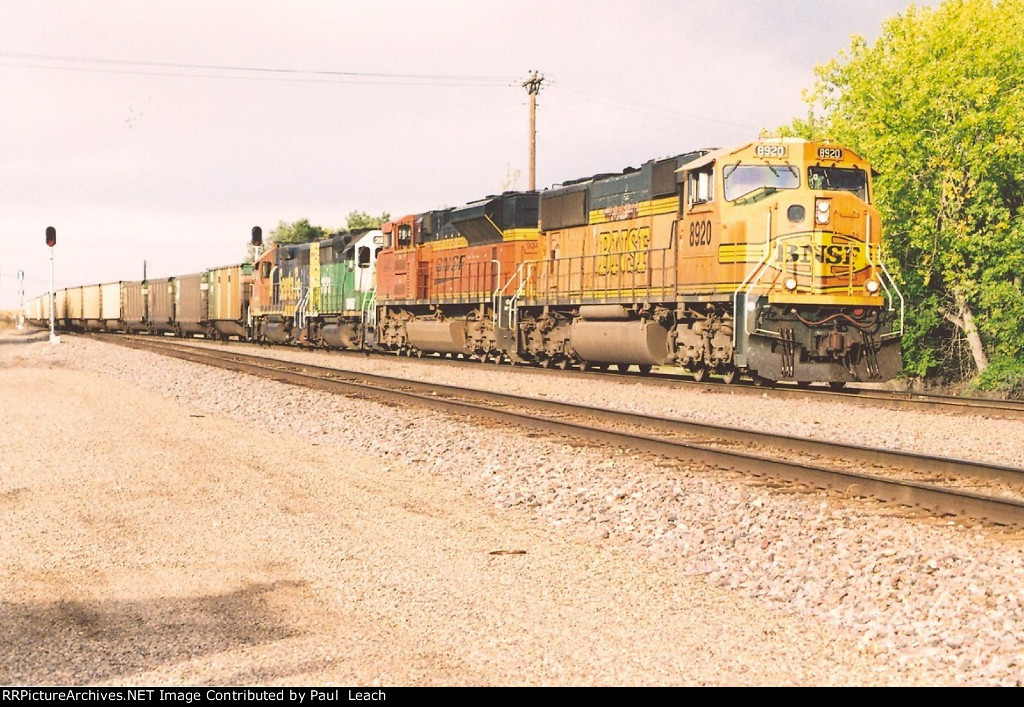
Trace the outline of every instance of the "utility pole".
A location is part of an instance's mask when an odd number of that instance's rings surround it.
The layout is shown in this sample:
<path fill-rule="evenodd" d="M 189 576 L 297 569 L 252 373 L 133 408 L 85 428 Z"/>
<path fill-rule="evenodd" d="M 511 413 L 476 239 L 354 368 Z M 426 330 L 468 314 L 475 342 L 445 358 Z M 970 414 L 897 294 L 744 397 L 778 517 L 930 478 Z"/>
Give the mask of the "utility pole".
<path fill-rule="evenodd" d="M 544 76 L 532 71 L 531 75 L 522 85 L 526 88 L 530 98 L 530 145 L 529 168 L 529 190 L 536 190 L 536 112 L 537 98 L 544 81 Z"/>

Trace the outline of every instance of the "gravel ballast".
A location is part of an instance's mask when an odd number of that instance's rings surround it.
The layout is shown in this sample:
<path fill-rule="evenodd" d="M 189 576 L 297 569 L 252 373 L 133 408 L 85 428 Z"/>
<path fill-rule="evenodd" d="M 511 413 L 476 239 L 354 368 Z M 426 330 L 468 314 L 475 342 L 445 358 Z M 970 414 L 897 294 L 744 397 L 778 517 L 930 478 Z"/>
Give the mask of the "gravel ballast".
<path fill-rule="evenodd" d="M 1024 667 L 1023 553 L 1015 536 L 926 519 L 894 508 L 747 482 L 731 474 L 482 425 L 436 413 L 332 396 L 68 336 L 56 347 L 44 342 L 0 347 L 3 542 L 0 679 L 3 684 L 689 685 L 1015 685 Z M 479 366 L 473 385 L 647 412 L 1024 466 L 1020 422 L 916 413 L 647 387 L 635 383 L 512 375 L 497 366 Z M 311 361 L 456 382 L 467 373 L 405 360 L 300 354 Z"/>

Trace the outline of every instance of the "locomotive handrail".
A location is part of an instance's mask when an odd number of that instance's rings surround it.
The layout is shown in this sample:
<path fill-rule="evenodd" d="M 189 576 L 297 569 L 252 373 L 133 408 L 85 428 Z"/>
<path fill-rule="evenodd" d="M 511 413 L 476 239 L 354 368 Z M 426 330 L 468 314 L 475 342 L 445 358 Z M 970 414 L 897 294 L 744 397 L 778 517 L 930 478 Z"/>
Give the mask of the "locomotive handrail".
<path fill-rule="evenodd" d="M 532 260 L 523 262 L 526 267 L 526 276 L 520 278 L 520 283 L 515 294 L 510 300 L 508 304 L 509 318 L 509 328 L 515 330 L 518 323 L 518 309 L 515 305 L 525 290 L 531 278 L 531 272 L 535 263 L 541 262 Z"/>
<path fill-rule="evenodd" d="M 748 294 L 758 282 L 771 254 L 771 232 L 772 218 L 771 209 L 766 212 L 766 231 L 765 252 L 760 262 L 749 273 L 733 294 L 733 306 L 734 314 L 732 343 L 734 350 L 738 349 L 738 341 L 740 316 L 739 309 L 739 296 L 742 290 L 747 289 L 744 295 Z M 759 277 L 753 281 L 755 274 Z"/>
<path fill-rule="evenodd" d="M 866 213 L 866 232 L 865 241 L 867 245 L 868 259 L 870 264 L 876 271 L 880 270 L 885 277 L 878 277 L 879 282 L 885 293 L 889 310 L 893 312 L 895 299 L 893 293 L 900 299 L 900 315 L 899 330 L 882 335 L 880 339 L 885 340 L 902 336 L 904 328 L 905 306 L 904 297 L 881 259 L 881 242 L 873 252 L 870 244 L 871 224 L 871 213 Z"/>
<path fill-rule="evenodd" d="M 495 327 L 500 327 L 500 312 L 501 304 L 500 300 L 501 284 L 501 264 L 499 259 L 493 259 L 489 261 L 497 266 L 495 281 L 495 288 L 491 295 L 492 311 L 492 322 Z"/>
<path fill-rule="evenodd" d="M 885 276 L 889 281 L 900 302 L 900 323 L 898 332 L 890 332 L 881 336 L 879 339 L 886 340 L 902 336 L 904 330 L 905 302 L 903 295 L 896 285 L 895 281 L 889 273 L 883 261 L 879 260 L 880 267 Z M 892 310 L 892 300 L 890 296 L 890 310 Z"/>
<path fill-rule="evenodd" d="M 300 287 L 301 296 L 296 304 L 293 319 L 296 327 L 301 328 L 305 327 L 306 319 L 306 308 L 309 302 L 311 290 L 312 289 L 308 287 L 304 289 Z"/>
<path fill-rule="evenodd" d="M 518 323 L 518 312 L 515 304 L 522 295 L 530 278 L 529 273 L 534 263 L 539 263 L 539 260 L 528 260 L 521 263 L 517 269 L 503 286 L 495 291 L 493 299 L 496 305 L 492 316 L 495 325 L 501 327 L 500 311 L 507 310 L 508 314 L 507 328 L 515 330 Z M 502 307 L 500 304 L 500 298 L 506 295 L 508 289 L 516 280 L 518 276 L 519 285 L 515 292 Z M 528 273 L 523 277 L 524 268 Z"/>
<path fill-rule="evenodd" d="M 361 308 L 361 323 L 372 327 L 376 326 L 376 310 L 377 288 L 375 285 L 368 297 L 364 298 Z"/>
<path fill-rule="evenodd" d="M 540 290 L 549 292 L 545 298 L 549 304 L 574 302 L 582 298 L 591 301 L 611 302 L 627 298 L 653 299 L 656 292 L 661 296 L 673 296 L 669 278 L 677 269 L 672 246 L 642 250 L 623 250 L 598 254 L 575 255 L 535 262 L 544 262 L 550 265 L 547 272 L 538 276 Z M 550 290 L 557 291 L 557 295 L 552 296 Z"/>

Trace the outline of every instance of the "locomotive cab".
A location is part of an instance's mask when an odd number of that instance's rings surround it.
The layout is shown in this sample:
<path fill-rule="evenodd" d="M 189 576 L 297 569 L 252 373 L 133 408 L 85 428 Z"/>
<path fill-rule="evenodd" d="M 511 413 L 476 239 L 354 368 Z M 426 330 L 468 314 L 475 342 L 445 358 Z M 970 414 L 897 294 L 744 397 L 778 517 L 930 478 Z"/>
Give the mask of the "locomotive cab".
<path fill-rule="evenodd" d="M 900 370 L 898 340 L 902 332 L 902 300 L 881 259 L 881 226 L 877 210 L 871 203 L 871 168 L 851 150 L 824 142 L 771 138 L 733 150 L 711 153 L 698 163 L 684 167 L 685 196 L 681 208 L 681 249 L 687 251 L 679 264 L 697 291 L 705 282 L 714 284 L 731 304 L 732 365 L 760 379 L 804 382 L 890 379 Z"/>

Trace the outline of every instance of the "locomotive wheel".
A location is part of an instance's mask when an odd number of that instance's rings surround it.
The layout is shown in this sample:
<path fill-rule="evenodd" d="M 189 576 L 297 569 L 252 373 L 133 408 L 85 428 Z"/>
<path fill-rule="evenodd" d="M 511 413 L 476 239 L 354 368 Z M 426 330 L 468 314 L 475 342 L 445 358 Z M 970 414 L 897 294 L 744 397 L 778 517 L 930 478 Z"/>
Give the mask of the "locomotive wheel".
<path fill-rule="evenodd" d="M 739 378 L 739 374 L 738 370 L 734 367 L 730 367 L 723 375 L 723 381 L 726 385 L 730 385 L 736 382 Z"/>
<path fill-rule="evenodd" d="M 584 360 L 580 362 L 579 367 L 581 371 L 585 372 L 591 370 L 594 365 L 589 362 Z"/>
<path fill-rule="evenodd" d="M 846 387 L 846 381 L 830 381 L 828 385 L 833 390 L 840 390 Z"/>
<path fill-rule="evenodd" d="M 571 366 L 571 361 L 567 358 L 562 358 L 558 363 L 558 367 L 562 370 L 566 370 Z"/>
<path fill-rule="evenodd" d="M 653 366 L 649 364 L 642 364 L 638 366 L 641 375 L 646 375 L 650 374 L 653 369 Z"/>
<path fill-rule="evenodd" d="M 541 366 L 544 368 L 550 368 L 553 366 L 553 362 L 551 358 L 546 358 L 541 362 Z"/>
<path fill-rule="evenodd" d="M 616 364 L 617 368 L 620 373 L 625 373 L 629 370 L 630 364 L 618 363 L 620 364 Z"/>
<path fill-rule="evenodd" d="M 691 371 L 690 372 L 693 377 L 695 382 L 700 383 L 706 380 L 707 376 L 707 368 L 704 366 L 699 366 L 699 367 Z"/>
<path fill-rule="evenodd" d="M 771 387 L 776 382 L 767 378 L 762 377 L 756 374 L 755 373 L 752 377 L 755 386 L 760 387 Z"/>

